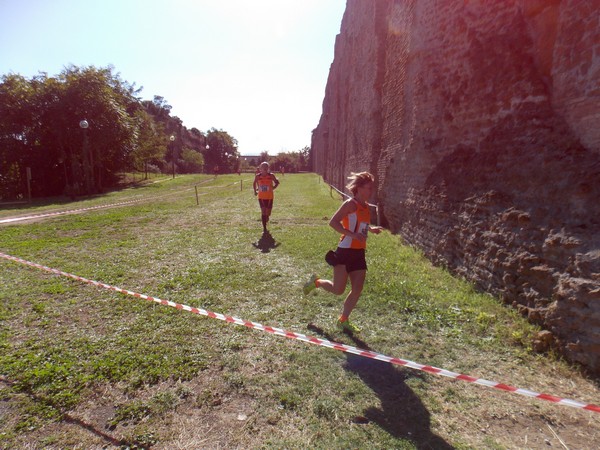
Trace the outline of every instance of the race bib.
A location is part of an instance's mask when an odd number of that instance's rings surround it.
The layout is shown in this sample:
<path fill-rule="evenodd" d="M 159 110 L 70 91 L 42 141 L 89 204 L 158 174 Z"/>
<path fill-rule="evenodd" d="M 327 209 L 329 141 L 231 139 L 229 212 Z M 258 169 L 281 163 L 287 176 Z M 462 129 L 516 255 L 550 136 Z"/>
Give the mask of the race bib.
<path fill-rule="evenodd" d="M 366 238 L 368 235 L 368 226 L 369 226 L 367 222 L 360 222 L 358 228 L 357 232 L 363 234 Z"/>

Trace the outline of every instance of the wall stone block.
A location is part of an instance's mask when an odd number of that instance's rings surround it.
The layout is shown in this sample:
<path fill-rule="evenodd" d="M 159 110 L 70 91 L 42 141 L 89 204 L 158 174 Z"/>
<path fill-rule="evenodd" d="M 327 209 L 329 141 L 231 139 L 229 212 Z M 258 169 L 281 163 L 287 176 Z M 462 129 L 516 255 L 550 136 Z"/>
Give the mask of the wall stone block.
<path fill-rule="evenodd" d="M 539 337 L 537 348 L 557 347 L 570 359 L 600 374 L 600 0 L 504 0 L 491 2 L 438 0 L 348 0 L 327 84 L 321 118 L 312 135 L 313 168 L 340 189 L 350 173 L 367 169 L 376 175 L 378 186 L 377 198 L 383 223 L 438 264 L 445 266 L 511 305 L 552 335 Z"/>

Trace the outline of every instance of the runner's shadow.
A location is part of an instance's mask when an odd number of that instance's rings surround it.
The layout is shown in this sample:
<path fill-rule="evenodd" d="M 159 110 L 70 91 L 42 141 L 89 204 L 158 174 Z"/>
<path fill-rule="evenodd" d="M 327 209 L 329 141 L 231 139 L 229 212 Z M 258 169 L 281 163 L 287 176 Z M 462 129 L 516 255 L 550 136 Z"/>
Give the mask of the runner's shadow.
<path fill-rule="evenodd" d="M 357 417 L 352 420 L 357 423 L 364 423 L 373 422 L 393 436 L 412 441 L 417 449 L 439 449 L 446 450 L 455 448 L 431 431 L 430 414 L 419 398 L 404 381 L 409 378 L 423 378 L 422 374 L 395 367 L 389 363 L 361 356 L 345 353 L 347 360 L 343 368 L 358 375 L 377 395 L 380 399 L 381 407 L 369 407 L 363 413 L 363 417 Z M 353 335 L 349 335 L 358 348 L 373 351 L 365 342 Z M 329 340 L 334 341 L 325 331 L 310 323 L 309 328 Z"/>
<path fill-rule="evenodd" d="M 260 239 L 255 243 L 253 241 L 252 245 L 256 248 L 259 249 L 264 253 L 269 253 L 273 249 L 277 248 L 281 243 L 276 242 L 268 230 L 263 232 L 263 233 Z"/>
<path fill-rule="evenodd" d="M 41 396 L 39 396 L 30 390 L 23 391 L 23 393 L 29 396 L 33 401 L 46 407 L 50 407 L 60 414 L 61 418 L 64 422 L 76 425 L 88 431 L 105 440 L 107 444 L 110 444 L 116 447 L 122 448 L 128 443 L 123 439 L 117 439 L 108 433 L 104 432 L 94 425 L 70 414 L 53 405 Z M 0 375 L 0 383 L 4 383 L 8 386 L 15 386 L 16 383 Z"/>

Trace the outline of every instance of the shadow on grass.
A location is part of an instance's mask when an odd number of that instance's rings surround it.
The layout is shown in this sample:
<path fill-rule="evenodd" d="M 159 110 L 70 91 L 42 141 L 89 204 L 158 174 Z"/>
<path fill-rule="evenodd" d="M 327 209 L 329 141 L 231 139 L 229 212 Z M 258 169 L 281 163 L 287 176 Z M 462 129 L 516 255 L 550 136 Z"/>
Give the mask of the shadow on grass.
<path fill-rule="evenodd" d="M 277 248 L 281 243 L 276 242 L 268 230 L 263 232 L 261 238 L 257 242 L 252 244 L 255 248 L 260 249 L 262 253 L 269 253 L 273 249 Z"/>
<path fill-rule="evenodd" d="M 348 353 L 345 353 L 347 360 L 343 368 L 358 375 L 380 398 L 381 407 L 370 407 L 364 411 L 364 417 L 357 417 L 352 420 L 356 423 L 364 423 L 373 422 L 393 436 L 413 442 L 417 449 L 453 449 L 454 447 L 431 431 L 430 414 L 419 398 L 405 382 L 406 378 L 423 376 L 419 374 L 414 374 L 405 369 L 400 369 L 386 362 L 381 361 Z M 358 348 L 373 351 L 365 342 L 352 334 L 348 334 Z M 311 323 L 308 328 L 329 340 L 334 341 L 328 333 Z"/>
<path fill-rule="evenodd" d="M 86 430 L 102 439 L 106 442 L 116 447 L 121 448 L 128 443 L 122 439 L 118 439 L 107 433 L 99 429 L 95 426 L 62 410 L 62 409 L 54 405 L 42 396 L 37 395 L 29 389 L 19 389 L 16 387 L 16 383 L 0 375 L 0 382 L 4 383 L 18 392 L 25 394 L 33 401 L 53 409 L 59 413 L 62 421 L 78 426 Z"/>

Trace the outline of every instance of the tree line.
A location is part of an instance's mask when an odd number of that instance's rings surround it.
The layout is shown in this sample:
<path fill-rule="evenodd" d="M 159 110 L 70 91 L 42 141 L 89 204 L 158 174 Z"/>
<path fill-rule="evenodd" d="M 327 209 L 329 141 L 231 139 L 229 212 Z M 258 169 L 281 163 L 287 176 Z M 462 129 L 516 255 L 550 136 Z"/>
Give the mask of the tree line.
<path fill-rule="evenodd" d="M 121 79 L 112 67 L 102 68 L 69 66 L 56 76 L 41 73 L 29 79 L 17 74 L 3 75 L 0 79 L 0 200 L 16 199 L 28 194 L 34 197 L 61 195 L 87 195 L 101 192 L 117 185 L 120 173 L 131 171 L 172 173 L 213 172 L 216 166 L 220 172 L 236 172 L 240 166 L 236 140 L 225 131 L 213 128 L 204 134 L 195 128 L 187 129 L 179 118 L 170 114 L 171 108 L 163 98 L 156 95 L 152 101 L 139 98 L 140 89 Z"/>
<path fill-rule="evenodd" d="M 261 152 L 260 155 L 253 157 L 246 157 L 240 166 L 244 170 L 255 170 L 260 163 L 264 161 L 268 162 L 272 171 L 278 171 L 286 173 L 292 173 L 304 171 L 309 171 L 311 166 L 310 159 L 310 147 L 307 146 L 298 151 L 285 152 L 281 152 L 274 156 L 268 155 L 268 152 Z"/>

